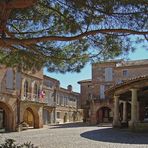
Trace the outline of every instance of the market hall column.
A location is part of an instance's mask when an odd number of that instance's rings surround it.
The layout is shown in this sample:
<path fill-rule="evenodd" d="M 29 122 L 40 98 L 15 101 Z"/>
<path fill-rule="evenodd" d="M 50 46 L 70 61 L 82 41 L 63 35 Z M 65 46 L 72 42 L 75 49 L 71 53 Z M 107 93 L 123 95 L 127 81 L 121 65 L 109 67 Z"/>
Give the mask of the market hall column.
<path fill-rule="evenodd" d="M 131 93 L 132 93 L 131 102 L 131 121 L 129 122 L 129 126 L 133 128 L 134 126 L 135 128 L 135 124 L 138 120 L 138 113 L 137 106 L 138 108 L 137 104 L 138 106 L 138 101 L 137 92 L 138 90 L 134 88 L 135 89 L 130 89 Z"/>
<path fill-rule="evenodd" d="M 127 102 L 125 100 L 123 103 L 123 118 L 122 122 L 127 122 Z"/>
<path fill-rule="evenodd" d="M 113 123 L 113 127 L 120 127 L 119 114 L 119 96 L 116 96 L 115 94 L 114 99 L 114 110 Z"/>

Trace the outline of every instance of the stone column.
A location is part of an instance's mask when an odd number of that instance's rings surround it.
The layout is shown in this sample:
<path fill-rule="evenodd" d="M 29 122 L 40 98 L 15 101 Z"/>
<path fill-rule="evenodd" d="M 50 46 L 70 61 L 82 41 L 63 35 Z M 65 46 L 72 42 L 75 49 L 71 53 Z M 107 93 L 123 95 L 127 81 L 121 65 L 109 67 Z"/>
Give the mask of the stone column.
<path fill-rule="evenodd" d="M 113 127 L 119 127 L 120 126 L 119 115 L 119 96 L 114 96 L 114 112 L 113 123 Z"/>
<path fill-rule="evenodd" d="M 41 106 L 42 107 L 39 107 L 38 112 L 39 118 L 39 122 L 38 120 L 39 123 L 34 124 L 37 125 L 39 126 L 34 128 L 42 128 L 43 126 L 43 106 Z M 35 122 L 35 120 L 33 121 Z M 36 118 L 37 118 L 37 117 L 36 116 Z M 40 125 L 38 125 L 38 124 L 39 124 Z"/>
<path fill-rule="evenodd" d="M 24 93 L 24 85 L 25 79 L 23 79 L 21 83 L 21 98 L 19 99 L 24 100 L 25 100 Z"/>
<path fill-rule="evenodd" d="M 132 91 L 131 104 L 131 116 L 130 127 L 134 127 L 134 122 L 135 124 L 138 120 L 137 119 L 138 116 L 137 115 L 137 98 L 138 100 L 137 95 L 137 89 L 130 89 L 131 93 Z"/>
<path fill-rule="evenodd" d="M 139 102 L 137 100 L 137 121 L 139 121 Z"/>
<path fill-rule="evenodd" d="M 127 102 L 125 100 L 123 103 L 123 118 L 122 122 L 127 122 Z"/>
<path fill-rule="evenodd" d="M 34 100 L 35 96 L 34 98 L 34 92 L 35 82 L 32 82 L 31 85 L 31 92 L 30 90 L 31 96 L 31 100 L 36 101 Z"/>
<path fill-rule="evenodd" d="M 90 108 L 91 113 L 89 117 L 90 119 L 90 123 L 91 125 L 95 125 L 97 123 L 97 119 L 96 115 L 95 106 L 94 100 L 92 100 L 92 104 Z"/>

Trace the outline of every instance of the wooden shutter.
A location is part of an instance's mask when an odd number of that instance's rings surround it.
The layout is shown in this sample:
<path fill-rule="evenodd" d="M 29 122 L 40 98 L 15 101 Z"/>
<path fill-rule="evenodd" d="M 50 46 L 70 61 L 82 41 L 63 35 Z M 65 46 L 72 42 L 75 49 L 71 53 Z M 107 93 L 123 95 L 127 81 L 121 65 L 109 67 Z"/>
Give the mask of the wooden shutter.
<path fill-rule="evenodd" d="M 21 73 L 18 73 L 17 71 L 16 76 L 16 89 L 20 90 L 21 88 Z"/>
<path fill-rule="evenodd" d="M 104 95 L 105 90 L 105 86 L 104 85 L 100 85 L 100 98 L 103 99 L 105 98 L 105 93 Z"/>
<path fill-rule="evenodd" d="M 13 77 L 14 79 L 13 74 L 13 70 L 10 68 L 9 68 L 6 73 L 6 88 L 11 89 L 13 89 Z"/>
<path fill-rule="evenodd" d="M 112 81 L 113 76 L 112 73 L 112 68 L 105 68 L 105 81 Z"/>

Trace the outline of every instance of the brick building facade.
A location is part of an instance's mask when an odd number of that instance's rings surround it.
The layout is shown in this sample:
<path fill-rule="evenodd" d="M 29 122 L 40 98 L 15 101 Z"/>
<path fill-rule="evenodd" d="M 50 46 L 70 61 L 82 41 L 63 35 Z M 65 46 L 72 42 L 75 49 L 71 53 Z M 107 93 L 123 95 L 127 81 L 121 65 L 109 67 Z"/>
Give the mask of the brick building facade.
<path fill-rule="evenodd" d="M 115 60 L 117 61 L 108 61 L 104 62 L 96 63 L 92 65 L 92 79 L 90 80 L 84 80 L 77 82 L 79 83 L 81 88 L 80 96 L 81 108 L 85 109 L 84 121 L 86 121 L 92 124 L 96 124 L 104 122 L 112 122 L 113 118 L 113 114 L 114 112 L 113 110 L 114 106 L 113 101 L 114 103 L 113 96 L 109 95 L 105 95 L 105 91 L 106 91 L 111 87 L 115 86 L 115 85 L 123 83 L 124 81 L 128 81 L 128 79 L 134 78 L 145 75 L 148 75 L 148 60 L 127 61 L 119 60 Z"/>

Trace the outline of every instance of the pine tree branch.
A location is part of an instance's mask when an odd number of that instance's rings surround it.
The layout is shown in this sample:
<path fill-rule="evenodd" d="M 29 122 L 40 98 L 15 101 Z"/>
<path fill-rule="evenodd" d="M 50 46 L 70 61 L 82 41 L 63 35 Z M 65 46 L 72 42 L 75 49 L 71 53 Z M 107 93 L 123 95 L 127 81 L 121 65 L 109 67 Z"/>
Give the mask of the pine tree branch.
<path fill-rule="evenodd" d="M 33 6 L 35 3 L 36 5 L 37 0 L 12 0 L 8 2 L 0 2 L 0 9 L 3 9 L 5 7 L 7 9 L 14 9 L 27 8 Z"/>
<path fill-rule="evenodd" d="M 148 31 L 139 31 L 127 29 L 103 29 L 99 30 L 94 30 L 82 33 L 78 35 L 69 37 L 65 36 L 47 36 L 35 38 L 21 39 L 16 39 L 18 38 L 14 39 L 8 38 L 2 39 L 1 37 L 0 42 L 0 44 L 4 44 L 2 43 L 7 42 L 9 44 L 28 44 L 28 45 L 37 43 L 41 42 L 54 41 L 68 41 L 79 40 L 83 38 L 84 37 L 91 36 L 89 35 L 104 34 L 108 33 L 117 34 L 126 34 L 124 35 L 128 34 L 141 35 L 147 35 L 148 33 Z"/>

